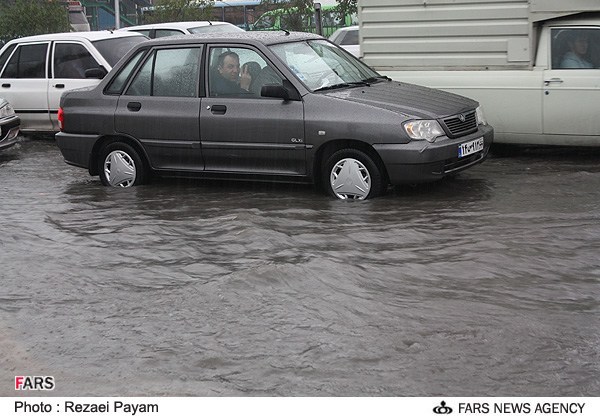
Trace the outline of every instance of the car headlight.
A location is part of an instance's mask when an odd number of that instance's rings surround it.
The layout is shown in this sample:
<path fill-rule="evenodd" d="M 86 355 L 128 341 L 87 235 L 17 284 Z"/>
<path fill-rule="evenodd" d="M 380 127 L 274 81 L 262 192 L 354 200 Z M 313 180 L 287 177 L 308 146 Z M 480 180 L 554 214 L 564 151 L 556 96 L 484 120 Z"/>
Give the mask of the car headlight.
<path fill-rule="evenodd" d="M 487 122 L 484 116 L 483 110 L 481 106 L 478 106 L 476 109 L 476 116 L 477 124 L 480 125 L 487 125 Z"/>
<path fill-rule="evenodd" d="M 3 118 L 15 115 L 15 114 L 14 110 L 10 104 L 6 103 L 5 104 L 5 105 L 1 107 L 0 108 L 0 118 Z"/>
<path fill-rule="evenodd" d="M 403 126 L 408 135 L 411 139 L 420 140 L 426 140 L 429 142 L 434 142 L 437 137 L 444 135 L 444 132 L 438 122 L 434 120 L 416 120 L 412 121 L 404 122 Z"/>

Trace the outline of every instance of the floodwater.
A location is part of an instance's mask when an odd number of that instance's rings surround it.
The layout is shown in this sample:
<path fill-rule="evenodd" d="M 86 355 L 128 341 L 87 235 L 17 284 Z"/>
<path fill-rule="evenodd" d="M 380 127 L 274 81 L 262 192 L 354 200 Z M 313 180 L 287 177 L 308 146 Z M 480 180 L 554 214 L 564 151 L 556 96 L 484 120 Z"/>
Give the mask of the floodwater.
<path fill-rule="evenodd" d="M 494 158 L 456 178 L 431 185 L 396 189 L 386 196 L 366 202 L 334 201 L 305 186 L 166 180 L 131 189 L 108 189 L 84 170 L 66 165 L 52 140 L 25 140 L 0 155 L 0 395 L 14 396 L 14 375 L 55 376 L 54 396 L 109 396 L 162 395 L 185 396 L 595 396 L 600 392 L 600 151 L 524 150 L 510 157 Z"/>

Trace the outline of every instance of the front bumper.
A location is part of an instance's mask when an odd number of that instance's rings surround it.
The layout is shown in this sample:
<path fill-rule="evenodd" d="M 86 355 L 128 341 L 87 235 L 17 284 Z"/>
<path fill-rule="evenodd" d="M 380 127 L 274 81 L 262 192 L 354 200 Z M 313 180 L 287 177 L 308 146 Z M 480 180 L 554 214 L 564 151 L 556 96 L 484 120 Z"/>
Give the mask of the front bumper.
<path fill-rule="evenodd" d="M 19 141 L 18 137 L 20 124 L 20 118 L 17 116 L 12 116 L 4 119 L 0 120 L 0 150 L 8 148 L 12 146 Z"/>
<path fill-rule="evenodd" d="M 373 144 L 374 148 L 379 154 L 385 165 L 391 184 L 407 184 L 427 182 L 438 180 L 448 175 L 464 170 L 485 160 L 493 140 L 493 128 L 489 126 L 480 126 L 477 132 L 457 139 L 442 138 L 433 143 L 425 141 L 412 141 L 406 144 Z M 484 148 L 480 151 L 462 158 L 458 158 L 458 148 L 460 144 L 472 141 L 479 138 L 484 138 Z"/>
<path fill-rule="evenodd" d="M 79 167 L 89 169 L 93 148 L 100 136 L 96 135 L 72 134 L 60 132 L 55 135 L 57 145 L 61 152 L 66 163 Z"/>

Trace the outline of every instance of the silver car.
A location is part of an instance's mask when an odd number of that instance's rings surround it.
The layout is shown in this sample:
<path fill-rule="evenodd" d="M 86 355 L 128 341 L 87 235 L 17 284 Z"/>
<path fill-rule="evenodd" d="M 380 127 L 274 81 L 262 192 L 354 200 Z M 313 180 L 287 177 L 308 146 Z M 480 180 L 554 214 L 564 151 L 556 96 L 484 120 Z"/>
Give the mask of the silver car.
<path fill-rule="evenodd" d="M 4 99 L 0 97 L 0 150 L 3 150 L 12 146 L 18 141 L 18 137 L 20 124 L 20 118 L 15 113 L 11 105 Z"/>
<path fill-rule="evenodd" d="M 493 129 L 486 123 L 476 101 L 453 94 L 394 81 L 382 76 L 329 41 L 317 35 L 282 31 L 196 35 L 158 39 L 140 44 L 95 88 L 64 93 L 58 117 L 62 131 L 56 135 L 57 143 L 67 163 L 88 169 L 90 175 L 99 175 L 103 185 L 128 187 L 146 182 L 151 175 L 191 176 L 317 183 L 330 195 L 342 199 L 365 199 L 383 194 L 389 185 L 437 180 L 482 162 L 486 156 L 493 139 Z"/>

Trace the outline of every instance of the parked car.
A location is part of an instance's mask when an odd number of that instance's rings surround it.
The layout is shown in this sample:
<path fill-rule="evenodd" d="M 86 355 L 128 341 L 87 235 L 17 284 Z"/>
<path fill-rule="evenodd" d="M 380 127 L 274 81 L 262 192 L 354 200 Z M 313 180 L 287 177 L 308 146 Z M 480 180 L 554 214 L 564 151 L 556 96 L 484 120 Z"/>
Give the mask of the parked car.
<path fill-rule="evenodd" d="M 360 45 L 359 40 L 359 26 L 347 26 L 349 27 L 344 27 L 337 30 L 329 37 L 329 40 L 336 44 L 340 46 L 352 54 L 357 57 L 361 57 Z"/>
<path fill-rule="evenodd" d="M 20 119 L 15 113 L 11 105 L 4 99 L 0 97 L 0 150 L 3 150 L 12 146 L 18 141 L 19 128 L 20 124 Z"/>
<path fill-rule="evenodd" d="M 144 183 L 151 174 L 174 176 L 195 176 L 320 183 L 330 195 L 343 199 L 363 199 L 383 194 L 389 185 L 437 180 L 480 163 L 485 159 L 493 138 L 493 129 L 486 124 L 476 102 L 464 97 L 428 88 L 396 82 L 382 76 L 326 39 L 309 33 L 287 33 L 282 31 L 195 35 L 163 38 L 140 44 L 95 88 L 84 91 L 70 91 L 62 96 L 59 117 L 61 132 L 56 135 L 57 143 L 67 163 L 87 169 L 91 175 L 99 175 L 103 185 L 128 187 Z M 251 64 L 259 67 L 250 81 L 240 76 L 240 68 Z"/>
<path fill-rule="evenodd" d="M 148 39 L 143 35 L 124 32 L 97 31 L 51 34 L 19 38 L 8 42 L 0 51 L 0 95 L 8 100 L 21 118 L 21 131 L 26 132 L 55 132 L 59 130 L 56 118 L 61 94 L 67 90 L 94 85 L 135 45 Z"/>
<path fill-rule="evenodd" d="M 225 33 L 232 32 L 243 32 L 244 30 L 239 27 L 227 22 L 197 21 L 191 21 L 187 22 L 174 22 L 150 24 L 126 27 L 118 30 L 121 31 L 136 32 L 152 38 L 158 38 L 168 36 L 191 34 L 196 34 L 214 32 L 221 32 Z"/>

